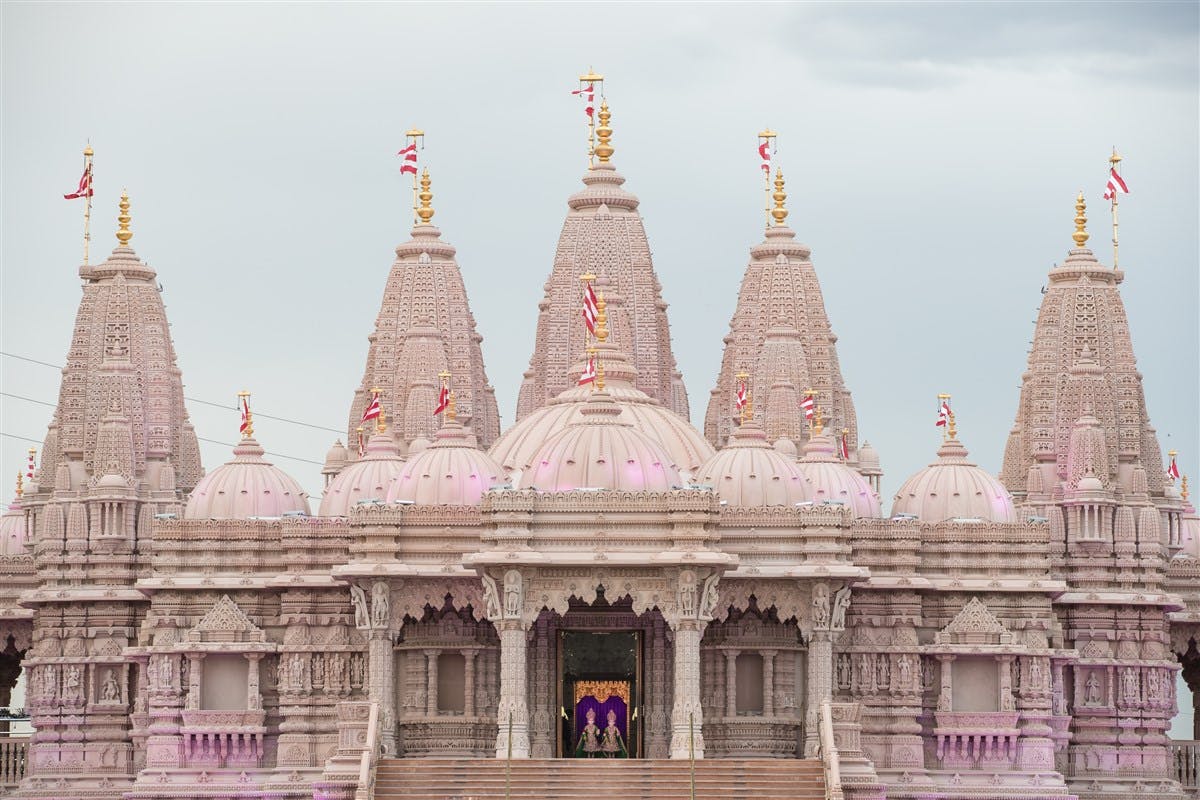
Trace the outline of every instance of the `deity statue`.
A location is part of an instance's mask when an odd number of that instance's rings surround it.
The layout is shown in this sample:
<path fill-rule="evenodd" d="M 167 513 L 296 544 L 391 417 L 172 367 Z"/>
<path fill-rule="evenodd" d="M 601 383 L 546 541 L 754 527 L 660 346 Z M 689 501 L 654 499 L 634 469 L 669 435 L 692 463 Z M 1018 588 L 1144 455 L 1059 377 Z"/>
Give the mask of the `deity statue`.
<path fill-rule="evenodd" d="M 171 658 L 168 656 L 162 658 L 161 671 L 162 684 L 164 688 L 170 688 L 172 681 L 172 663 Z"/>
<path fill-rule="evenodd" d="M 1139 684 L 1137 670 L 1130 668 L 1123 671 L 1122 680 L 1122 688 L 1125 702 L 1138 702 Z"/>
<path fill-rule="evenodd" d="M 696 587 L 695 574 L 690 571 L 683 571 L 680 576 L 679 601 L 680 613 L 683 618 L 693 618 L 696 613 Z"/>
<path fill-rule="evenodd" d="M 388 617 L 389 589 L 387 583 L 379 581 L 372 586 L 371 601 L 371 621 L 376 628 L 386 628 L 388 623 Z"/>
<path fill-rule="evenodd" d="M 714 574 L 706 578 L 704 585 L 704 591 L 701 611 L 700 615 L 701 619 L 710 620 L 715 616 L 719 602 L 719 597 L 718 584 L 719 576 Z"/>
<path fill-rule="evenodd" d="M 911 688 L 912 670 L 912 662 L 909 654 L 902 654 L 898 661 L 899 678 L 901 686 L 905 691 Z"/>
<path fill-rule="evenodd" d="M 355 614 L 355 624 L 358 629 L 365 629 L 370 627 L 370 622 L 368 612 L 368 605 L 365 591 L 361 587 L 356 584 L 350 584 L 351 597 Z"/>
<path fill-rule="evenodd" d="M 606 758 L 628 758 L 628 753 L 621 734 L 616 722 L 617 718 L 615 710 L 609 710 L 607 714 L 607 725 L 601 736 L 601 750 Z"/>
<path fill-rule="evenodd" d="M 814 627 L 822 629 L 828 627 L 830 616 L 829 591 L 828 587 L 824 583 L 819 583 L 814 586 L 812 594 L 812 611 Z"/>
<path fill-rule="evenodd" d="M 1085 683 L 1085 700 L 1088 705 L 1100 705 L 1102 701 L 1101 698 L 1101 684 L 1094 670 L 1089 672 L 1088 677 Z"/>
<path fill-rule="evenodd" d="M 837 683 L 839 688 L 849 688 L 851 682 L 850 671 L 850 655 L 843 653 L 838 655 L 836 669 Z"/>
<path fill-rule="evenodd" d="M 1029 673 L 1031 688 L 1032 691 L 1040 691 L 1043 687 L 1043 669 L 1040 659 L 1035 658 L 1030 661 Z"/>
<path fill-rule="evenodd" d="M 120 688 L 118 680 L 116 676 L 116 669 L 110 669 L 106 672 L 106 676 L 103 681 L 101 691 L 101 698 L 103 702 L 110 702 L 115 703 L 120 701 Z"/>
<path fill-rule="evenodd" d="M 519 618 L 521 614 L 522 601 L 521 574 L 518 570 L 509 570 L 504 576 L 504 615 L 509 618 Z"/>
<path fill-rule="evenodd" d="M 492 620 L 501 618 L 501 608 L 495 581 L 489 576 L 483 575 L 484 599 L 486 618 Z"/>
<path fill-rule="evenodd" d="M 851 589 L 849 584 L 845 584 L 835 594 L 832 612 L 831 624 L 830 626 L 832 630 L 844 630 L 846 622 L 846 615 L 851 599 Z"/>
<path fill-rule="evenodd" d="M 885 655 L 881 655 L 877 663 L 877 685 L 882 688 L 886 688 L 889 683 L 890 673 L 889 660 L 889 656 Z"/>
<path fill-rule="evenodd" d="M 66 675 L 65 686 L 66 694 L 71 695 L 76 693 L 80 686 L 80 671 L 77 665 L 71 665 L 68 669 Z"/>
<path fill-rule="evenodd" d="M 594 709 L 589 709 L 586 713 L 586 723 L 581 731 L 575 751 L 575 757 L 583 757 L 594 758 L 600 756 L 600 730 L 596 723 L 596 713 Z"/>

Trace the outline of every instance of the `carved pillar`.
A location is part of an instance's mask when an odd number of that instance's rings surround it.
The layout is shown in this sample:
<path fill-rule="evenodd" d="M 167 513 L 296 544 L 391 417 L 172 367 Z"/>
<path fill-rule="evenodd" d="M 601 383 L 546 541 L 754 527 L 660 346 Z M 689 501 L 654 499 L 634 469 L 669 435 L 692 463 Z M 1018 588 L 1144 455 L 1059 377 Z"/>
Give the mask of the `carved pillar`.
<path fill-rule="evenodd" d="M 775 712 L 774 705 L 774 661 L 777 651 L 771 650 L 765 650 L 760 652 L 763 660 L 762 682 L 763 686 L 763 716 L 773 716 Z"/>
<path fill-rule="evenodd" d="M 475 715 L 475 660 L 477 652 L 473 647 L 462 650 L 464 661 L 464 716 L 471 717 Z"/>
<path fill-rule="evenodd" d="M 998 657 L 999 683 L 999 707 L 1001 711 L 1014 711 L 1014 705 L 1012 683 L 1012 666 L 1015 656 L 1007 655 Z"/>
<path fill-rule="evenodd" d="M 952 672 L 951 664 L 955 657 L 947 654 L 940 654 L 936 656 L 939 662 L 940 684 L 937 706 L 937 711 L 953 711 L 953 695 Z"/>
<path fill-rule="evenodd" d="M 700 642 L 706 622 L 694 619 L 679 619 L 675 637 L 674 702 L 672 712 L 672 736 L 670 754 L 671 759 L 687 759 L 694 753 L 695 758 L 703 758 L 704 746 L 702 733 L 703 717 L 700 696 Z"/>
<path fill-rule="evenodd" d="M 249 710 L 256 711 L 262 709 L 262 698 L 260 684 L 260 664 L 263 653 L 247 653 L 246 658 L 248 659 L 247 698 Z"/>
<path fill-rule="evenodd" d="M 530 758 L 527 699 L 527 651 L 526 630 L 520 618 L 502 619 L 497 622 L 501 646 L 500 661 L 500 695 L 497 712 L 498 733 L 496 749 L 497 758 L 507 758 L 510 750 L 513 758 Z"/>
<path fill-rule="evenodd" d="M 426 695 L 426 715 L 433 716 L 438 713 L 438 658 L 440 650 L 424 650 L 427 661 L 426 676 L 427 680 Z"/>
<path fill-rule="evenodd" d="M 736 659 L 739 654 L 738 650 L 724 650 L 726 663 L 725 676 L 726 680 L 725 699 L 725 712 L 727 717 L 735 717 L 737 713 L 736 697 L 737 693 L 736 672 Z"/>
<path fill-rule="evenodd" d="M 818 742 L 818 727 L 817 723 L 820 706 L 823 701 L 832 701 L 832 681 L 833 663 L 832 634 L 827 630 L 814 630 L 809 640 L 806 677 L 805 742 L 805 755 L 810 758 L 816 753 Z"/>
<path fill-rule="evenodd" d="M 188 653 L 186 656 L 189 662 L 189 681 L 186 707 L 190 710 L 198 710 L 200 706 L 200 701 L 202 678 L 202 668 L 204 653 Z"/>

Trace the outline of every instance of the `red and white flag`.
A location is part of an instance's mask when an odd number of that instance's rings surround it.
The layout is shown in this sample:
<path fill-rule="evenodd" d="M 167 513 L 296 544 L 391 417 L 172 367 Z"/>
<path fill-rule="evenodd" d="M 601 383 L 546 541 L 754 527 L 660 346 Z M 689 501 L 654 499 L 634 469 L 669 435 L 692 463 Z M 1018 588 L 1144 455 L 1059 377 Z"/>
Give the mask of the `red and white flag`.
<path fill-rule="evenodd" d="M 770 142 L 765 140 L 759 144 L 758 150 L 761 160 L 761 168 L 769 178 L 770 173 L 771 163 Z"/>
<path fill-rule="evenodd" d="M 250 428 L 250 422 L 251 418 L 248 403 L 248 397 L 242 395 L 241 402 L 241 419 L 239 429 L 240 434 L 247 435 Z"/>
<path fill-rule="evenodd" d="M 398 151 L 397 155 L 403 156 L 403 162 L 400 170 L 401 174 L 411 174 L 416 175 L 418 171 L 417 164 L 418 157 L 417 152 L 417 146 L 415 142 Z"/>
<path fill-rule="evenodd" d="M 34 478 L 35 466 L 35 462 L 36 450 L 31 447 L 28 451 L 28 463 L 26 477 L 30 479 Z"/>
<path fill-rule="evenodd" d="M 587 283 L 584 290 L 582 315 L 586 326 L 588 330 L 592 335 L 596 335 L 596 326 L 599 313 L 597 296 L 591 284 Z"/>
<path fill-rule="evenodd" d="M 748 391 L 746 383 L 742 382 L 739 382 L 735 397 L 735 406 L 736 410 L 741 411 L 746 407 L 748 400 Z"/>
<path fill-rule="evenodd" d="M 382 412 L 378 392 L 374 392 L 369 404 L 364 410 L 361 421 L 365 423 L 367 421 L 379 418 Z"/>
<path fill-rule="evenodd" d="M 1170 455 L 1170 460 L 1166 475 L 1173 481 L 1180 478 L 1180 472 L 1174 455 Z"/>
<path fill-rule="evenodd" d="M 86 164 L 77 189 L 72 193 L 65 194 L 63 199 L 77 199 L 83 197 L 89 197 L 93 196 L 91 165 Z"/>
<path fill-rule="evenodd" d="M 572 95 L 579 96 L 585 101 L 585 113 L 591 119 L 594 115 L 594 97 L 595 95 L 593 83 L 588 83 L 587 85 L 571 92 Z"/>
<path fill-rule="evenodd" d="M 807 421 L 811 421 L 815 415 L 815 402 L 813 394 L 809 393 L 804 396 L 800 403 L 800 408 L 804 411 L 804 416 Z"/>
<path fill-rule="evenodd" d="M 948 423 L 949 418 L 951 413 L 948 400 L 942 398 L 939 402 L 937 421 L 934 426 L 945 427 Z"/>
<path fill-rule="evenodd" d="M 593 383 L 597 376 L 596 364 L 594 356 L 590 356 L 584 370 L 577 381 L 577 385 L 584 385 Z"/>
<path fill-rule="evenodd" d="M 438 398 L 438 403 L 433 413 L 434 416 L 440 415 L 448 408 L 450 399 L 450 391 L 447 385 L 443 385 L 440 390 Z"/>
<path fill-rule="evenodd" d="M 840 448 L 841 456 L 844 461 L 849 461 L 848 431 L 843 430 L 840 442 Z"/>
<path fill-rule="evenodd" d="M 1107 200 L 1113 200 L 1116 194 L 1129 194 L 1129 190 L 1127 184 L 1117 172 L 1115 166 L 1110 169 L 1110 174 L 1103 197 Z"/>

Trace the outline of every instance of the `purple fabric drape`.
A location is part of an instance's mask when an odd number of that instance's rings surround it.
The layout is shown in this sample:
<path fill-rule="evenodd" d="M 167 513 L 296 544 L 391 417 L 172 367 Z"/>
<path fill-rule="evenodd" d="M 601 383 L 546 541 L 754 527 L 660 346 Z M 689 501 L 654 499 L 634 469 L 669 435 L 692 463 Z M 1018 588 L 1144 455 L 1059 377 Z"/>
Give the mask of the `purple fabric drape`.
<path fill-rule="evenodd" d="M 575 709 L 575 738 L 578 739 L 579 733 L 587 723 L 586 714 L 589 709 L 596 712 L 595 724 L 602 730 L 607 726 L 607 715 L 610 710 L 616 712 L 616 723 L 627 746 L 629 741 L 627 726 L 627 707 L 624 701 L 616 696 L 610 696 L 605 701 L 601 702 L 591 695 L 587 695 L 580 700 Z"/>

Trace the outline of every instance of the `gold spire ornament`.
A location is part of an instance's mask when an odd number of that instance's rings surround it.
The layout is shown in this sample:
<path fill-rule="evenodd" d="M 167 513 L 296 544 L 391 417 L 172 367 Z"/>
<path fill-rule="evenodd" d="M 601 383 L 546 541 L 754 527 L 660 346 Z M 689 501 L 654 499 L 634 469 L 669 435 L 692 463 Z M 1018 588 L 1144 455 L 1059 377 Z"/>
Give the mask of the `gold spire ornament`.
<path fill-rule="evenodd" d="M 788 214 L 785 204 L 787 195 L 784 190 L 785 184 L 781 168 L 777 168 L 776 175 L 774 182 L 775 190 L 771 196 L 774 201 L 774 207 L 770 212 L 774 220 L 776 226 L 784 225 Z"/>
<path fill-rule="evenodd" d="M 16 484 L 16 496 L 19 500 L 23 495 L 24 490 L 23 486 L 24 474 L 18 470 Z"/>
<path fill-rule="evenodd" d="M 1076 214 L 1074 221 L 1075 225 L 1075 232 L 1071 235 L 1077 248 L 1083 248 L 1090 237 L 1086 230 L 1087 217 L 1086 214 L 1086 204 L 1082 190 L 1077 195 L 1075 206 Z"/>
<path fill-rule="evenodd" d="M 598 92 L 603 99 L 603 86 L 604 76 L 596 73 L 590 66 L 588 72 L 579 76 L 579 88 L 575 94 L 584 95 L 583 98 L 590 108 L 594 108 L 594 98 Z M 588 115 L 588 159 L 589 169 L 594 169 L 596 139 L 596 129 L 594 113 Z"/>
<path fill-rule="evenodd" d="M 822 435 L 824 427 L 824 419 L 822 414 L 822 410 L 819 404 L 818 405 L 814 405 L 812 425 L 812 432 L 810 438 Z"/>
<path fill-rule="evenodd" d="M 249 439 L 253 438 L 254 434 L 252 413 L 248 404 L 248 399 L 251 395 L 250 391 L 243 390 L 236 393 L 240 401 L 242 415 L 242 419 L 240 425 L 241 439 Z"/>
<path fill-rule="evenodd" d="M 600 344 L 605 344 L 609 334 L 607 326 L 607 303 L 603 294 L 597 294 L 597 313 L 596 338 Z M 605 387 L 605 376 L 602 359 L 597 356 L 596 363 L 596 377 L 594 381 L 597 390 L 603 391 Z"/>
<path fill-rule="evenodd" d="M 449 422 L 456 420 L 456 392 L 450 391 L 447 398 L 447 407 L 444 413 L 445 420 Z"/>
<path fill-rule="evenodd" d="M 116 234 L 120 246 L 128 246 L 129 241 L 133 235 L 129 228 L 131 217 L 129 213 L 130 206 L 129 197 L 127 191 L 123 189 L 119 205 L 120 213 L 118 217 L 119 228 Z"/>
<path fill-rule="evenodd" d="M 413 201 L 413 221 L 414 225 L 418 223 L 418 175 L 415 160 L 416 155 L 415 150 L 416 147 L 424 148 L 424 130 L 414 128 L 408 130 L 405 135 L 406 147 L 403 152 L 407 152 L 409 148 L 413 148 L 412 179 Z"/>
<path fill-rule="evenodd" d="M 594 148 L 596 156 L 601 163 L 608 163 L 615 150 L 610 143 L 613 131 L 609 125 L 611 116 L 606 101 L 602 99 L 598 117 L 600 123 L 595 132 L 599 142 Z"/>
<path fill-rule="evenodd" d="M 1188 499 L 1189 492 L 1188 487 L 1188 476 L 1184 474 L 1181 479 L 1181 496 L 1182 500 L 1186 503 Z"/>
<path fill-rule="evenodd" d="M 431 201 L 433 196 L 430 189 L 431 181 L 428 170 L 426 167 L 422 173 L 420 181 L 420 191 L 418 194 L 420 205 L 416 212 L 419 219 L 419 224 L 431 225 L 431 220 L 435 213 L 431 206 Z"/>
<path fill-rule="evenodd" d="M 771 154 L 775 152 L 774 147 L 777 137 L 777 133 L 768 127 L 758 133 L 759 145 L 759 150 L 765 183 L 764 187 L 766 196 L 765 211 L 766 226 L 769 228 L 771 224 L 771 198 L 772 194 L 770 164 Z"/>
<path fill-rule="evenodd" d="M 90 239 L 90 216 L 92 205 L 92 198 L 94 191 L 94 151 L 89 141 L 83 151 L 85 162 L 86 190 L 84 194 L 85 205 L 84 222 L 84 245 L 83 264 L 88 265 L 89 261 Z"/>
<path fill-rule="evenodd" d="M 1118 267 L 1118 191 L 1111 191 L 1111 207 L 1113 232 L 1112 236 L 1113 252 L 1113 266 L 1114 272 Z M 1109 160 L 1111 172 L 1116 172 L 1118 166 L 1122 159 L 1118 154 L 1114 146 Z"/>

